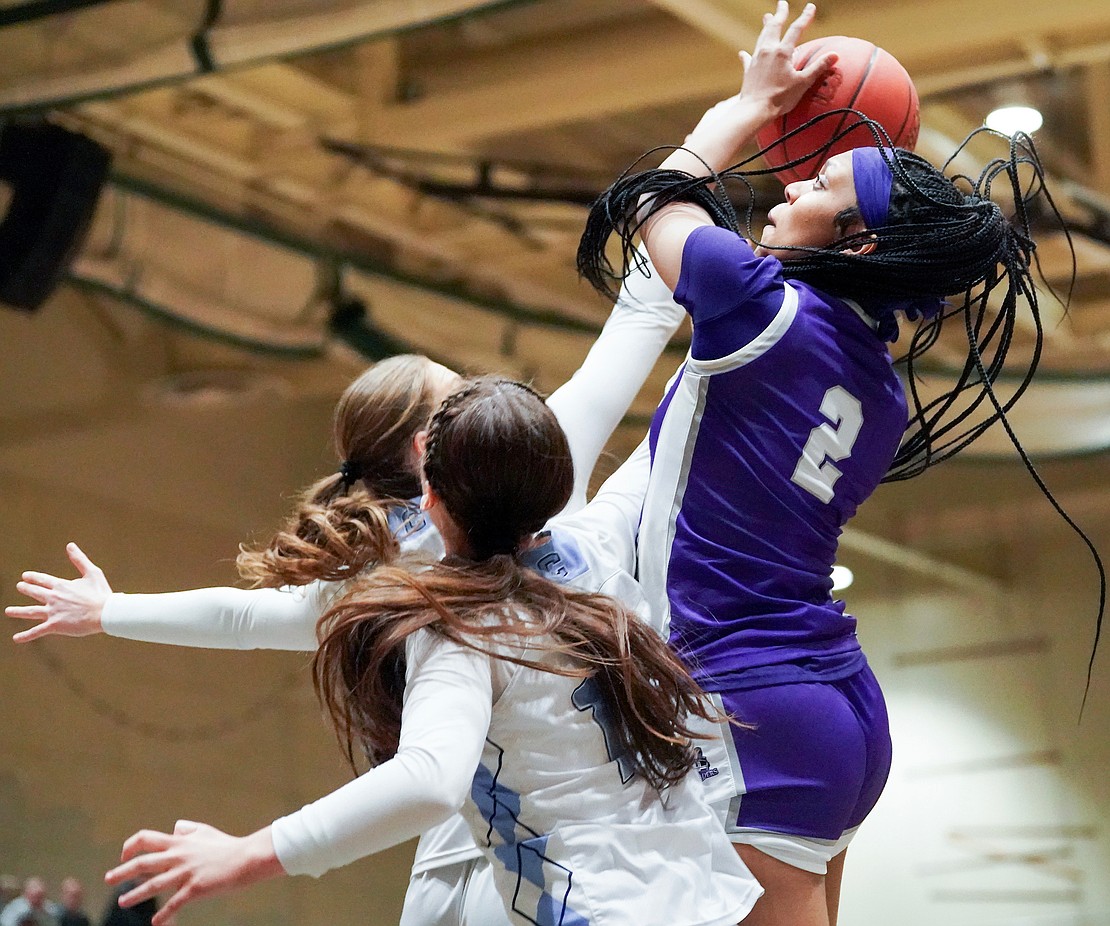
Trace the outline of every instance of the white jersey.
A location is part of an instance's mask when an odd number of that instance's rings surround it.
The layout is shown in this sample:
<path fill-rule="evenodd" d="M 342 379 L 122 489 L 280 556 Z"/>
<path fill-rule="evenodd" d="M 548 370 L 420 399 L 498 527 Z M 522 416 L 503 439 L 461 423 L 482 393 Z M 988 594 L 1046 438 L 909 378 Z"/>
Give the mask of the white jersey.
<path fill-rule="evenodd" d="M 520 558 L 524 564 L 551 581 L 590 593 L 604 593 L 616 598 L 646 621 L 649 617 L 646 597 L 634 577 L 637 527 L 650 469 L 649 451 L 646 440 L 605 483 L 591 502 L 582 511 L 557 517 Z M 474 857 L 480 852 L 461 818 L 457 816 L 421 834 L 413 864 L 413 872 L 417 874 Z"/>
<path fill-rule="evenodd" d="M 742 920 L 763 891 L 740 860 L 703 799 L 699 780 L 693 776 L 659 796 L 622 756 L 610 753 L 610 718 L 590 679 L 569 678 L 481 653 L 423 631 L 410 637 L 406 647 L 406 682 L 399 748 L 395 756 L 332 794 L 273 824 L 271 830 L 277 855 L 288 872 L 316 874 L 395 844 L 460 807 L 471 833 L 489 861 L 512 924 L 621 926 L 664 921 L 673 926 L 724 926 Z M 543 656 L 506 642 L 497 651 L 553 665 L 567 657 Z"/>
<path fill-rule="evenodd" d="M 315 650 L 317 622 L 344 590 L 344 583 L 316 581 L 300 587 L 247 590 L 225 587 L 152 595 L 112 594 L 105 606 L 101 622 L 106 633 L 115 636 L 152 642 L 213 648 Z M 651 465 L 646 441 L 603 485 L 593 500 L 580 512 L 556 517 L 521 559 L 544 577 L 581 591 L 608 593 L 646 619 L 646 599 L 634 578 L 636 530 Z M 480 856 L 480 851 L 461 817 L 456 816 L 421 833 L 413 865 L 415 874 Z M 392 511 L 389 522 L 405 551 L 422 551 L 438 558 L 442 555 L 442 539 L 416 503 Z"/>

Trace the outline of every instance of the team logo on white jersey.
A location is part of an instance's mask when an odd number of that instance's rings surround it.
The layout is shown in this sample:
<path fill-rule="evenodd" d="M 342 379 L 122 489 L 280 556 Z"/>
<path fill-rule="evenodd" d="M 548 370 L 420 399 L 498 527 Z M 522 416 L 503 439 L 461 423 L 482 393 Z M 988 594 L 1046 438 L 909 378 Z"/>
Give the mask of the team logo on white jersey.
<path fill-rule="evenodd" d="M 388 515 L 388 522 L 391 533 L 399 541 L 407 540 L 425 530 L 429 525 L 428 518 L 420 508 L 418 499 L 390 508 Z"/>
<path fill-rule="evenodd" d="M 558 584 L 566 585 L 587 572 L 589 567 L 583 555 L 571 538 L 563 536 L 556 538 L 550 531 L 539 534 L 540 543 L 522 554 L 521 559 L 524 564 L 544 577 Z"/>
<path fill-rule="evenodd" d="M 700 777 L 703 782 L 720 774 L 719 769 L 711 764 L 700 747 L 695 747 L 696 755 L 694 765 Z"/>

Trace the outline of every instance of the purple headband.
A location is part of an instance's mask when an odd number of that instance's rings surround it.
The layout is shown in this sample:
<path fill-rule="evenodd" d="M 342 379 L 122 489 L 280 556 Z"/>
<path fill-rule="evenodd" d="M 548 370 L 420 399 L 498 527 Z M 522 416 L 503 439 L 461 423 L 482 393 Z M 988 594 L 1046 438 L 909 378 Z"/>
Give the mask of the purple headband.
<path fill-rule="evenodd" d="M 869 229 L 878 229 L 884 225 L 888 214 L 892 179 L 892 173 L 882 150 L 876 147 L 852 148 L 852 159 L 854 183 L 859 209 L 865 225 Z M 887 148 L 887 156 L 891 156 Z"/>

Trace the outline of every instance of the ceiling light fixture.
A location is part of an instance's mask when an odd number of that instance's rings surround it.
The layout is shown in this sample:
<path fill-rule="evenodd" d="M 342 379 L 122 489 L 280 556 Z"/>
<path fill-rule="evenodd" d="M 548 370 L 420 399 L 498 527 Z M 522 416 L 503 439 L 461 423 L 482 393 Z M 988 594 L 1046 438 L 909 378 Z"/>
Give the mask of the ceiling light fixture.
<path fill-rule="evenodd" d="M 833 584 L 832 589 L 833 592 L 840 591 L 847 588 L 853 584 L 854 578 L 854 574 L 849 568 L 839 565 L 834 565 L 831 572 L 831 576 Z"/>
<path fill-rule="evenodd" d="M 989 128 L 1007 135 L 1012 135 L 1018 131 L 1030 134 L 1038 130 L 1043 124 L 1042 114 L 1035 108 L 1020 105 L 1001 107 L 994 110 L 985 118 L 985 124 Z"/>

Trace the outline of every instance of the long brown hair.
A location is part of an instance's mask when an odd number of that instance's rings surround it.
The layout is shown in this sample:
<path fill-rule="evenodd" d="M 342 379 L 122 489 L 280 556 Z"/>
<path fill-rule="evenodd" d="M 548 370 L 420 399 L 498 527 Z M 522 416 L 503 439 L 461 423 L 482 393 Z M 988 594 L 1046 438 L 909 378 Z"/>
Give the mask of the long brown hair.
<path fill-rule="evenodd" d="M 390 758 L 397 750 L 404 685 L 406 639 L 420 628 L 498 658 L 568 677 L 594 678 L 620 721 L 623 752 L 657 789 L 683 779 L 694 760 L 689 716 L 715 717 L 698 686 L 666 644 L 623 605 L 607 596 L 577 592 L 557 585 L 524 568 L 513 556 L 523 541 L 564 505 L 574 480 L 566 439 L 552 413 L 528 387 L 502 380 L 479 379 L 446 400 L 432 420 L 425 452 L 425 477 L 469 539 L 474 560 L 455 559 L 417 569 L 383 566 L 359 578 L 351 592 L 326 613 L 319 624 L 320 645 L 313 662 L 314 683 L 350 761 L 361 751 L 375 764 Z M 505 655 L 506 646 L 522 655 Z"/>
<path fill-rule="evenodd" d="M 431 374 L 433 361 L 418 355 L 400 355 L 381 361 L 364 373 L 345 390 L 334 411 L 333 424 L 334 447 L 344 463 L 343 470 L 319 480 L 302 492 L 292 515 L 264 549 L 242 549 L 236 562 L 241 576 L 256 586 L 302 585 L 317 579 L 346 580 L 369 564 L 390 560 L 398 549 L 388 523 L 389 506 L 420 494 L 420 483 L 411 458 L 413 436 L 428 424 L 437 398 Z"/>

